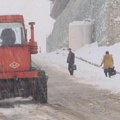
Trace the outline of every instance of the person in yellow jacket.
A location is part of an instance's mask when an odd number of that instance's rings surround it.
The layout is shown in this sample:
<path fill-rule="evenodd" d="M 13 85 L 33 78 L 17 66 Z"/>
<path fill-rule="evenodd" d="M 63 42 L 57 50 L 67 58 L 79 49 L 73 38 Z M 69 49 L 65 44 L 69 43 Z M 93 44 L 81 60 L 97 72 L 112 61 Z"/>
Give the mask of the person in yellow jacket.
<path fill-rule="evenodd" d="M 108 74 L 110 78 L 112 75 L 112 70 L 114 66 L 114 62 L 113 58 L 111 54 L 109 54 L 109 51 L 106 51 L 105 56 L 104 54 L 103 59 L 101 63 L 101 67 L 103 64 L 103 67 L 106 78 Z"/>

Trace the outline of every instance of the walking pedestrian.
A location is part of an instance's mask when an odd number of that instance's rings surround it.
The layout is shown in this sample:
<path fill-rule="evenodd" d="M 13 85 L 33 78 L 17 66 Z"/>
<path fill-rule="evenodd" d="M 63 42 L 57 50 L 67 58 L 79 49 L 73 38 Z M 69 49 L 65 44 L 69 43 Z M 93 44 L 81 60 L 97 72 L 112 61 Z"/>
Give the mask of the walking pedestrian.
<path fill-rule="evenodd" d="M 110 52 L 108 51 L 106 51 L 104 57 L 103 55 L 103 59 L 101 63 L 101 67 L 103 65 L 104 72 L 106 77 L 108 76 L 111 77 L 112 75 L 112 71 L 114 67 L 113 64 L 114 66 L 114 61 L 112 55 L 108 53 Z"/>
<path fill-rule="evenodd" d="M 73 67 L 75 60 L 75 54 L 73 53 L 71 48 L 67 49 L 69 50 L 69 53 L 67 59 L 68 66 L 68 70 L 71 76 L 72 74 L 73 76 L 74 71 Z"/>

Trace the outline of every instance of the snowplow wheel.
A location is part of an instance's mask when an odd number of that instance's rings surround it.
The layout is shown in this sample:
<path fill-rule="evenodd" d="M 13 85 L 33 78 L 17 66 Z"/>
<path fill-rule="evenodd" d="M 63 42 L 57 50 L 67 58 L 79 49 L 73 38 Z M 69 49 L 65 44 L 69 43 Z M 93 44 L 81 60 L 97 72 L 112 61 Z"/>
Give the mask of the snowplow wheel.
<path fill-rule="evenodd" d="M 33 97 L 35 101 L 40 102 L 42 104 L 47 103 L 47 76 L 46 76 L 44 71 L 40 71 L 40 77 L 38 78 L 36 78 L 36 82 L 35 87 L 36 85 L 35 90 L 34 97 Z"/>

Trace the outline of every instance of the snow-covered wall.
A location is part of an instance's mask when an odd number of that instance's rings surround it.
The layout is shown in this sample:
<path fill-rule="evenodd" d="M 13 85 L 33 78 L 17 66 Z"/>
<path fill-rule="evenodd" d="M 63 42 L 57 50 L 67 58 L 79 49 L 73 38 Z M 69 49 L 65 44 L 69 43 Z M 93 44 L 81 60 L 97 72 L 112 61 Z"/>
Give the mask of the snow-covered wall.
<path fill-rule="evenodd" d="M 97 41 L 99 46 L 103 45 L 110 44 L 110 45 L 120 41 L 119 30 L 120 32 L 120 24 L 119 20 L 120 12 L 120 1 L 118 0 L 78 0 L 70 0 L 66 7 L 56 20 L 52 33 L 48 36 L 47 41 L 47 51 L 53 51 L 59 48 L 64 47 L 68 47 L 69 45 L 69 24 L 74 21 L 82 21 L 91 19 L 94 20 L 94 23 L 92 37 L 92 42 Z"/>
<path fill-rule="evenodd" d="M 85 45 L 88 44 L 92 43 L 92 38 L 93 26 L 93 22 L 89 21 L 75 21 L 69 24 L 69 36 L 68 34 L 69 38 L 69 43 L 68 43 L 70 48 L 73 48 L 71 49 L 76 50 Z"/>

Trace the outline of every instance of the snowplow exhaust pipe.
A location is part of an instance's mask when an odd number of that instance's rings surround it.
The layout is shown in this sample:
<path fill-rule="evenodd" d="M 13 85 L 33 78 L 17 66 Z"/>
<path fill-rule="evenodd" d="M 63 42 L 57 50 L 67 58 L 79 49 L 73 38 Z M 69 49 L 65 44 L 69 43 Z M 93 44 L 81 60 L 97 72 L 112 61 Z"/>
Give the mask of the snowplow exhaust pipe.
<path fill-rule="evenodd" d="M 35 42 L 34 41 L 34 28 L 35 22 L 30 22 L 29 24 L 31 28 L 31 41 Z"/>
<path fill-rule="evenodd" d="M 38 48 L 37 43 L 34 38 L 34 28 L 35 22 L 29 22 L 29 24 L 31 28 L 31 38 L 29 42 L 30 47 L 31 51 L 30 49 L 31 53 L 31 54 L 35 54 L 38 53 Z"/>

